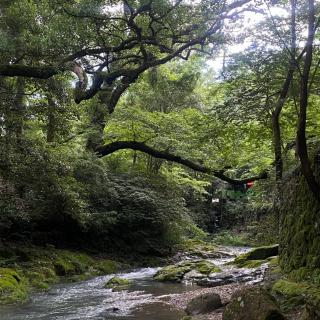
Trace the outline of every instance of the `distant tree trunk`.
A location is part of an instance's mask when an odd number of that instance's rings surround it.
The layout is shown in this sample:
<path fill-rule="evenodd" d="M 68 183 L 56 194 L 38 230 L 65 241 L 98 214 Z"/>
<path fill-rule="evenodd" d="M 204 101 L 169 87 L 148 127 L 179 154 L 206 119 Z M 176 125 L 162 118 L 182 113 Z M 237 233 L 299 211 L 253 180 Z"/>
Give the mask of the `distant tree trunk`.
<path fill-rule="evenodd" d="M 315 30 L 315 11 L 314 0 L 309 0 L 308 21 L 308 36 L 306 46 L 306 53 L 304 65 L 300 83 L 300 110 L 298 122 L 297 139 L 297 152 L 300 159 L 302 172 L 312 193 L 320 202 L 320 196 L 319 192 L 320 190 L 318 182 L 317 182 L 310 164 L 307 145 L 306 140 L 306 129 L 307 109 L 308 105 L 309 85 L 309 78 L 313 55 L 313 46 Z"/>
<path fill-rule="evenodd" d="M 48 101 L 48 105 L 47 132 L 47 143 L 54 142 L 56 133 L 56 123 L 55 114 L 56 104 L 52 95 L 50 93 L 47 97 Z"/>
<path fill-rule="evenodd" d="M 17 91 L 13 106 L 14 112 L 13 126 L 16 138 L 17 144 L 21 144 L 23 132 L 24 123 L 25 109 L 24 101 L 25 87 L 25 83 L 24 79 L 19 77 L 17 80 L 16 88 Z"/>
<path fill-rule="evenodd" d="M 291 0 L 291 33 L 290 64 L 285 81 L 284 82 L 278 99 L 275 106 L 275 109 L 272 114 L 273 141 L 274 145 L 275 165 L 276 177 L 277 182 L 282 179 L 283 171 L 283 162 L 282 153 L 281 138 L 280 115 L 283 107 L 293 78 L 295 67 L 296 43 L 296 0 Z"/>

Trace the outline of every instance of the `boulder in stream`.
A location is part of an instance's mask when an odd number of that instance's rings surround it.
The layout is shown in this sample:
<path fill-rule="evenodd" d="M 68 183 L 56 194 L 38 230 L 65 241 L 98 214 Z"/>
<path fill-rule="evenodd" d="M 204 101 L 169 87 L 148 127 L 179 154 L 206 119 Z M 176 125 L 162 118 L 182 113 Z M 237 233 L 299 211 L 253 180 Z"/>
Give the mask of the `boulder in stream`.
<path fill-rule="evenodd" d="M 276 300 L 265 290 L 259 287 L 252 287 L 239 290 L 233 294 L 230 303 L 226 307 L 223 312 L 223 320 L 285 320 L 285 317 L 284 317 L 276 303 Z"/>
<path fill-rule="evenodd" d="M 155 280 L 160 281 L 181 282 L 186 274 L 188 273 L 187 280 L 193 280 L 199 278 L 200 275 L 206 276 L 214 272 L 220 272 L 221 270 L 214 264 L 208 261 L 204 260 L 192 260 L 188 261 L 183 261 L 179 263 L 172 265 L 167 266 L 163 268 L 156 273 L 154 277 Z M 191 278 L 193 274 L 196 278 Z"/>
<path fill-rule="evenodd" d="M 202 314 L 206 313 L 211 312 L 223 306 L 222 305 L 221 299 L 219 295 L 214 293 L 206 293 L 193 298 L 188 304 L 186 310 L 185 310 L 187 314 L 192 315 Z"/>
<path fill-rule="evenodd" d="M 234 269 L 228 270 L 218 273 L 213 273 L 208 275 L 208 277 L 203 278 L 196 281 L 197 285 L 208 287 L 215 287 L 224 285 L 232 283 L 257 282 L 261 279 L 262 280 L 263 271 L 260 267 L 259 269 Z"/>
<path fill-rule="evenodd" d="M 115 277 L 114 277 L 110 279 L 109 279 L 105 285 L 105 288 L 111 289 L 115 291 L 125 290 L 129 288 L 129 287 L 132 283 L 132 281 L 127 279 Z"/>
<path fill-rule="evenodd" d="M 278 255 L 279 247 L 278 243 L 277 245 L 266 246 L 255 248 L 252 250 L 246 253 L 239 256 L 235 259 L 233 263 L 240 267 L 253 268 L 257 267 L 266 262 L 268 262 L 267 258 L 273 257 Z"/>

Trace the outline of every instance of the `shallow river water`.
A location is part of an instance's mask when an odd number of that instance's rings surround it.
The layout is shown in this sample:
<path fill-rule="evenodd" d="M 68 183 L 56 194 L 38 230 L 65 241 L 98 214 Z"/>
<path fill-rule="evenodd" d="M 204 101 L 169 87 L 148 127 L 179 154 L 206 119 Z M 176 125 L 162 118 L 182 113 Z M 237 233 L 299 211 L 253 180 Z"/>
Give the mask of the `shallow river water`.
<path fill-rule="evenodd" d="M 178 320 L 185 314 L 165 303 L 171 294 L 178 294 L 187 291 L 198 289 L 197 285 L 190 283 L 162 283 L 153 281 L 152 276 L 156 273 L 159 268 L 143 268 L 126 273 L 117 274 L 117 276 L 128 279 L 132 279 L 134 283 L 129 290 L 114 292 L 110 289 L 105 289 L 104 286 L 113 275 L 98 277 L 86 281 L 75 283 L 59 284 L 51 287 L 49 291 L 32 295 L 30 301 L 22 305 L 5 307 L 0 308 L 0 320 L 78 320 L 82 319 L 101 320 L 121 320 L 125 319 L 138 320 Z M 209 259 L 219 265 L 231 260 L 231 258 L 217 259 Z M 237 248 L 237 254 L 240 251 L 247 251 Z"/>

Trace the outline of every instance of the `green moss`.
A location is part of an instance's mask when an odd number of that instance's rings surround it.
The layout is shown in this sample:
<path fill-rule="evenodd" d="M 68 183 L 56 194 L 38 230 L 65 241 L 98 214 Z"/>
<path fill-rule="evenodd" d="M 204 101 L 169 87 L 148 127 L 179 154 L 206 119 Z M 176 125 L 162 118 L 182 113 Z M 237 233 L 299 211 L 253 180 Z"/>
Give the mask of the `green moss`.
<path fill-rule="evenodd" d="M 300 174 L 300 170 L 297 170 L 284 180 L 279 198 L 282 199 L 279 210 L 280 214 L 280 246 L 281 244 L 280 264 L 281 268 L 287 273 L 291 272 L 295 270 L 300 270 L 296 273 L 297 278 L 309 277 L 308 273 L 304 273 L 300 268 L 305 268 L 309 270 L 320 268 L 320 259 L 319 255 L 320 245 L 320 237 L 319 233 L 320 223 L 320 204 L 313 196 L 306 182 L 304 177 Z M 315 174 L 319 177 L 319 164 L 315 168 Z"/>
<path fill-rule="evenodd" d="M 49 289 L 49 285 L 47 283 L 39 281 L 36 281 L 38 282 L 32 284 L 34 288 L 36 288 L 40 290 L 47 290 Z"/>
<path fill-rule="evenodd" d="M 266 260 L 248 260 L 250 261 L 246 261 L 241 267 L 246 268 L 257 268 L 261 266 L 263 264 L 267 262 Z"/>
<path fill-rule="evenodd" d="M 213 264 L 207 261 L 204 260 L 199 262 L 196 265 L 196 270 L 203 274 L 207 275 L 211 273 L 220 272 L 222 270 Z"/>
<path fill-rule="evenodd" d="M 0 304 L 6 304 L 20 302 L 26 300 L 27 296 L 27 281 L 20 275 L 14 270 L 9 268 L 0 268 Z"/>
<path fill-rule="evenodd" d="M 272 290 L 274 294 L 278 295 L 283 298 L 282 304 L 285 309 L 289 310 L 296 306 L 308 303 L 316 306 L 320 306 L 320 287 L 312 285 L 312 284 L 304 282 L 295 282 L 287 280 L 282 279 L 279 280 L 273 285 Z"/>
<path fill-rule="evenodd" d="M 46 289 L 50 286 L 48 285 L 50 284 L 58 282 L 58 278 L 57 274 L 56 274 L 53 266 L 50 267 L 46 266 L 38 266 L 36 265 L 29 268 L 23 271 L 24 276 L 29 280 L 29 284 L 33 287 L 40 289 Z"/>
<path fill-rule="evenodd" d="M 105 284 L 105 288 L 108 288 L 116 290 L 123 290 L 128 289 L 128 288 L 132 283 L 132 281 L 127 279 L 117 277 L 113 277 Z"/>
<path fill-rule="evenodd" d="M 39 290 L 43 290 L 48 288 L 50 284 L 60 281 L 61 277 L 67 277 L 66 280 L 77 281 L 87 279 L 95 275 L 108 274 L 118 271 L 120 267 L 119 263 L 111 260 L 106 260 L 96 259 L 84 253 L 65 250 L 58 250 L 52 247 L 41 248 L 39 247 L 12 247 L 0 248 L 0 262 L 4 265 L 11 268 L 1 268 L 0 279 L 0 304 L 3 304 L 22 301 L 27 298 L 27 293 L 34 289 Z M 12 274 L 8 273 L 11 269 Z"/>
<path fill-rule="evenodd" d="M 309 287 L 310 286 L 304 283 L 296 283 L 291 281 L 280 279 L 282 280 L 279 280 L 274 284 L 272 288 L 273 292 L 289 297 L 300 296 L 305 294 Z"/>
<path fill-rule="evenodd" d="M 180 265 L 172 265 L 165 267 L 159 271 L 158 271 L 154 277 L 155 281 L 170 281 L 174 282 L 177 281 L 181 281 L 181 280 L 186 273 L 192 270 L 192 266 L 189 264 L 184 264 Z"/>
<path fill-rule="evenodd" d="M 320 268 L 313 268 L 315 269 L 305 267 L 301 267 L 301 268 L 293 270 L 289 273 L 288 274 L 288 279 L 299 282 L 306 281 L 310 282 L 312 284 L 320 285 Z"/>
<path fill-rule="evenodd" d="M 190 239 L 185 241 L 183 247 L 184 251 L 188 252 L 189 253 L 197 254 L 201 255 L 202 253 L 209 252 L 213 252 L 217 249 L 216 245 L 210 242 L 206 242 L 201 240 L 195 239 Z"/>
<path fill-rule="evenodd" d="M 269 266 L 272 267 L 278 267 L 279 265 L 279 257 L 271 257 L 267 259 L 269 263 Z"/>
<path fill-rule="evenodd" d="M 94 269 L 95 268 L 101 272 L 103 274 L 111 274 L 116 272 L 119 271 L 120 267 L 120 264 L 112 260 L 111 260 L 105 259 L 107 260 L 101 260 L 94 265 Z"/>
<path fill-rule="evenodd" d="M 71 275 L 75 273 L 76 269 L 74 265 L 70 260 L 59 256 L 55 258 L 53 264 L 57 275 L 62 276 Z"/>
<path fill-rule="evenodd" d="M 258 267 L 265 263 L 269 262 L 270 260 L 269 258 L 274 256 L 277 255 L 278 251 L 278 245 L 274 245 L 270 246 L 265 246 L 256 248 L 244 254 L 239 255 L 234 261 L 229 264 L 234 264 L 239 267 L 242 268 L 253 268 Z"/>

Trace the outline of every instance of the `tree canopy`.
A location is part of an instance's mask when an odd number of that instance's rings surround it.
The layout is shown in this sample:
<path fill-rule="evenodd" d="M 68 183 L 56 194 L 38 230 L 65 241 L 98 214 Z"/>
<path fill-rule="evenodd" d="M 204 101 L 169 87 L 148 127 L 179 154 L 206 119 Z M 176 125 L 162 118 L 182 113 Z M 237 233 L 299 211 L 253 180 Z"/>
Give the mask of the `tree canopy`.
<path fill-rule="evenodd" d="M 317 45 L 319 24 L 318 5 L 311 1 L 256 1 L 250 0 L 218 1 L 198 0 L 128 1 L 94 0 L 90 1 L 2 0 L 0 15 L 0 138 L 1 176 L 6 186 L 18 195 L 12 212 L 5 206 L 6 218 L 16 224 L 17 211 L 20 205 L 33 231 L 33 224 L 45 229 L 44 216 L 53 221 L 68 221 L 75 233 L 91 231 L 104 225 L 106 233 L 112 233 L 112 227 L 124 221 L 123 212 L 133 211 L 139 218 L 139 207 L 158 211 L 159 218 L 153 220 L 157 226 L 171 225 L 170 212 L 179 220 L 185 211 L 193 219 L 201 210 L 195 204 L 197 200 L 206 201 L 210 184 L 233 188 L 247 188 L 246 183 L 256 181 L 258 199 L 265 199 L 271 185 L 273 194 L 287 173 L 300 166 L 312 193 L 317 198 L 319 194 L 318 180 L 311 164 L 317 143 L 319 116 L 318 82 L 319 54 Z M 131 201 L 132 207 L 122 198 L 126 192 L 137 192 L 137 201 Z M 168 212 L 155 209 L 156 193 Z M 171 190 L 172 207 L 164 204 L 168 193 L 161 188 Z M 93 217 L 100 217 L 101 225 L 94 224 Z M 146 199 L 142 194 L 142 185 L 146 185 Z M 146 213 L 141 220 L 149 220 Z"/>

